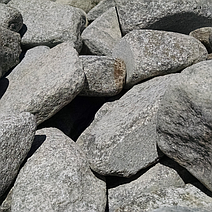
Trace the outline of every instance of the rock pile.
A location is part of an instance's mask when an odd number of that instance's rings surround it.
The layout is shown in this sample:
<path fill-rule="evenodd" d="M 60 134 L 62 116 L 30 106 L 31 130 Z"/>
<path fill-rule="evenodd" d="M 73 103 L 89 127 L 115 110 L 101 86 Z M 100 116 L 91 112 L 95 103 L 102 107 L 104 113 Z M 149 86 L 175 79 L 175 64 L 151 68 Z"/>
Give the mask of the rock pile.
<path fill-rule="evenodd" d="M 63 212 L 128 212 L 210 212 L 212 207 L 212 63 L 210 52 L 212 52 L 212 0 L 166 0 L 162 1 L 124 0 L 0 0 L 0 169 L 0 212 L 56 211 Z"/>

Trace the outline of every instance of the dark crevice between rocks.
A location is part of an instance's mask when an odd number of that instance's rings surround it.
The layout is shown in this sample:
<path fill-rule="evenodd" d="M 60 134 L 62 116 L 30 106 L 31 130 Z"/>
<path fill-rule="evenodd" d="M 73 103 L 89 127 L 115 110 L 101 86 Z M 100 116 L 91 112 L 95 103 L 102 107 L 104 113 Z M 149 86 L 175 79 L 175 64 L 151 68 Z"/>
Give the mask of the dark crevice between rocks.
<path fill-rule="evenodd" d="M 119 25 L 119 27 L 121 32 L 122 38 L 124 35 L 120 21 L 120 19 L 117 7 L 116 5 L 115 8 L 116 12 Z"/>
<path fill-rule="evenodd" d="M 4 78 L 0 79 L 0 100 L 6 91 L 9 85 L 9 80 L 7 78 Z"/>
<path fill-rule="evenodd" d="M 91 52 L 87 46 L 86 46 L 84 42 L 83 42 L 81 51 L 80 51 L 79 55 L 93 55 L 93 53 L 91 53 Z"/>

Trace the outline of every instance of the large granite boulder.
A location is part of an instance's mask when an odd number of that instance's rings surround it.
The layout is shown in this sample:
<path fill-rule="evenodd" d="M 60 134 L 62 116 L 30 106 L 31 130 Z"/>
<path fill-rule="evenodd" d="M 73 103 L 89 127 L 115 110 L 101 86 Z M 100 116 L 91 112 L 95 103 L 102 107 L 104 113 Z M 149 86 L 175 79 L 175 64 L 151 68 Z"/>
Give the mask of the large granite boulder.
<path fill-rule="evenodd" d="M 5 93 L 0 102 L 1 113 L 10 113 L 12 112 L 17 113 L 25 111 L 32 113 L 36 116 L 37 124 L 39 124 L 53 115 L 74 99 L 77 94 L 84 88 L 84 74 L 81 62 L 76 51 L 73 47 L 72 43 L 62 43 L 48 51 L 29 65 L 28 64 L 20 69 L 13 70 L 8 77 L 10 83 Z"/>
<path fill-rule="evenodd" d="M 82 134 L 78 139 L 77 142 L 86 154 L 91 167 L 96 172 L 103 175 L 114 175 L 128 177 L 135 174 L 141 169 L 145 168 L 156 162 L 159 158 L 161 156 L 157 150 L 157 146 L 156 143 L 158 139 L 156 128 L 156 123 L 157 113 L 160 101 L 167 87 L 174 79 L 176 75 L 168 75 L 170 76 L 159 77 L 135 86 L 118 100 L 117 101 L 105 103 L 97 113 L 94 120 L 91 124 Z"/>
<path fill-rule="evenodd" d="M 18 115 L 1 116 L 0 121 L 0 179 L 0 198 L 12 183 L 18 173 L 19 169 L 21 165 L 28 153 L 31 147 L 35 134 L 36 124 L 34 116 L 29 113 L 22 113 Z"/>
<path fill-rule="evenodd" d="M 84 30 L 82 34 L 82 38 L 84 43 L 92 54 L 99 55 L 104 55 L 111 56 L 112 54 L 112 50 L 114 46 L 121 38 L 122 37 L 119 25 L 119 23 L 115 7 L 113 7 L 104 13 L 94 21 Z"/>
<path fill-rule="evenodd" d="M 0 3 L 0 26 L 11 30 L 17 32 L 22 28 L 23 24 L 23 19 L 21 14 L 17 9 L 10 7 L 5 4 Z"/>
<path fill-rule="evenodd" d="M 201 62 L 189 67 L 176 77 L 176 81 L 172 83 L 161 100 L 161 103 L 159 107 L 157 122 L 157 128 L 159 136 L 158 140 L 158 145 L 162 152 L 169 156 L 183 166 L 210 190 L 212 191 L 212 168 L 211 164 L 212 152 L 212 80 L 212 61 L 207 61 Z"/>
<path fill-rule="evenodd" d="M 123 37 L 117 45 L 113 48 L 113 57 L 121 59 L 125 61 L 126 65 L 127 73 L 126 84 L 126 88 L 132 87 L 135 84 L 141 81 L 155 76 L 162 75 L 170 73 L 177 72 L 193 64 L 206 59 L 208 54 L 206 49 L 202 43 L 190 36 L 177 33 L 171 32 L 152 30 L 134 30 Z"/>
<path fill-rule="evenodd" d="M 85 85 L 83 89 L 80 94 L 80 95 L 87 96 L 114 96 L 121 92 L 123 88 L 125 81 L 126 71 L 125 64 L 122 60 L 118 59 L 111 58 L 106 56 L 80 56 L 83 65 L 83 69 L 85 74 Z"/>
<path fill-rule="evenodd" d="M 74 43 L 77 50 L 79 51 L 81 48 L 81 41 L 80 34 L 86 25 L 87 24 L 86 15 L 81 9 L 75 8 L 68 5 L 64 5 L 54 2 L 47 0 L 11 0 L 8 5 L 17 9 L 21 12 L 25 26 L 25 31 L 23 32 L 22 43 L 23 47 L 28 49 L 39 45 L 46 45 L 52 47 L 56 45 L 65 41 L 70 41 Z"/>
<path fill-rule="evenodd" d="M 187 34 L 195 29 L 208 26 L 212 26 L 212 0 L 165 0 L 161 1 L 155 0 L 115 0 L 122 31 L 125 34 L 134 29 L 153 29 L 171 31 Z"/>
<path fill-rule="evenodd" d="M 19 63 L 19 57 L 21 53 L 21 45 L 20 47 L 21 38 L 19 34 L 3 27 L 0 27 L 0 77 L 1 77 L 11 68 Z"/>
<path fill-rule="evenodd" d="M 43 143 L 30 158 L 29 158 L 17 177 L 12 194 L 11 212 L 44 211 L 61 211 L 74 212 L 79 211 L 94 212 L 92 211 L 104 212 L 106 205 L 106 184 L 103 180 L 96 177 L 90 169 L 84 154 L 75 142 L 74 142 L 60 131 L 54 128 L 47 128 L 36 131 L 34 143 Z"/>

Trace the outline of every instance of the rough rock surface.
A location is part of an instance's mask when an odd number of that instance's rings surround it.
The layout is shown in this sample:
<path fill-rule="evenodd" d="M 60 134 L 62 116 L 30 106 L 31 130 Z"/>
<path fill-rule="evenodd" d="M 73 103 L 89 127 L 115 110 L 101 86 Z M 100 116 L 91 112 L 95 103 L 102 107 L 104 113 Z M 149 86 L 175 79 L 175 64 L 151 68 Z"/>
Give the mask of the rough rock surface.
<path fill-rule="evenodd" d="M 65 41 L 72 41 L 78 51 L 81 49 L 81 41 L 80 34 L 86 25 L 87 24 L 86 15 L 83 11 L 77 8 L 72 7 L 68 5 L 64 5 L 46 0 L 11 0 L 8 5 L 17 9 L 20 11 L 23 17 L 24 24 L 26 25 L 26 32 L 22 32 L 23 34 L 22 41 L 22 45 L 26 48 L 31 48 L 35 46 L 42 45 L 46 45 L 52 47 L 56 45 Z"/>
<path fill-rule="evenodd" d="M 53 115 L 59 110 L 73 100 L 76 95 L 81 91 L 84 85 L 84 74 L 81 62 L 76 51 L 73 47 L 71 43 L 65 43 L 58 45 L 50 50 L 30 66 L 25 66 L 22 70 L 12 72 L 8 77 L 10 82 L 7 90 L 0 102 L 1 113 L 9 113 L 14 112 L 18 113 L 24 111 L 30 112 L 36 116 L 37 123 L 39 124 Z"/>
<path fill-rule="evenodd" d="M 20 35 L 17 33 L 2 27 L 0 27 L 0 77 L 1 77 L 11 68 L 19 63 L 19 57 L 21 53 L 21 48 L 20 44 L 21 40 Z"/>
<path fill-rule="evenodd" d="M 91 124 L 82 134 L 77 141 L 86 154 L 92 169 L 98 173 L 104 175 L 115 175 L 127 177 L 136 173 L 141 169 L 149 166 L 159 159 L 159 154 L 157 150 L 156 142 L 158 138 L 156 131 L 156 124 L 157 112 L 160 100 L 162 97 L 168 85 L 175 78 L 175 74 L 163 77 L 159 77 L 135 86 L 120 99 L 116 101 L 105 103 L 97 113 L 94 120 Z"/>
<path fill-rule="evenodd" d="M 112 50 L 114 46 L 121 38 L 122 37 L 119 25 L 117 14 L 115 8 L 115 6 L 104 13 L 94 21 L 83 31 L 82 36 L 83 41 L 88 48 L 91 53 L 97 55 L 104 55 L 111 56 L 112 54 Z"/>
<path fill-rule="evenodd" d="M 206 59 L 208 54 L 206 48 L 197 40 L 190 36 L 177 33 L 161 31 L 153 30 L 134 30 L 123 37 L 113 50 L 113 57 L 122 59 L 125 62 L 127 71 L 126 88 L 132 87 L 135 84 L 145 79 L 160 75 L 177 72 L 193 64 Z"/>
<path fill-rule="evenodd" d="M 170 161 L 166 164 L 158 164 L 150 169 L 145 173 L 135 180 L 129 183 L 121 185 L 117 187 L 109 189 L 108 193 L 110 198 L 108 199 L 109 205 L 109 211 L 114 212 L 130 211 L 137 212 L 141 212 L 151 211 L 154 209 L 163 207 L 169 205 L 173 205 L 185 207 L 188 207 L 192 209 L 198 209 L 207 210 L 211 209 L 212 205 L 212 198 L 208 196 L 204 193 L 199 190 L 194 186 L 190 184 L 185 184 L 184 182 L 177 172 L 177 171 L 169 167 Z"/>
<path fill-rule="evenodd" d="M 11 30 L 17 32 L 22 28 L 23 24 L 23 19 L 21 14 L 17 9 L 10 7 L 5 4 L 0 3 L 0 26 Z"/>
<path fill-rule="evenodd" d="M 85 85 L 83 89 L 80 93 L 80 95 L 87 96 L 114 96 L 121 92 L 122 89 L 125 82 L 125 78 L 126 74 L 125 64 L 122 60 L 110 58 L 111 57 L 101 56 L 80 56 L 83 65 L 83 69 L 85 74 Z"/>
<path fill-rule="evenodd" d="M 88 12 L 100 2 L 102 0 L 50 0 L 52 1 L 60 3 L 69 5 L 75 7 L 79 8 L 83 10 L 87 13 Z"/>
<path fill-rule="evenodd" d="M 60 131 L 54 128 L 46 128 L 36 132 L 35 142 L 42 143 L 42 144 L 33 155 L 29 158 L 24 166 L 21 170 L 15 183 L 12 196 L 12 205 L 11 207 L 13 212 L 28 211 L 62 211 L 66 212 L 85 211 L 91 212 L 95 211 L 104 212 L 106 205 L 106 183 L 102 180 L 97 178 L 91 171 L 85 158 L 84 154 L 76 144 L 76 143 L 66 136 Z"/>
<path fill-rule="evenodd" d="M 144 0 L 115 0 L 122 31 L 125 34 L 134 29 L 154 29 L 170 31 L 178 32 L 188 34 L 195 29 L 208 26 L 212 26 L 212 0 L 162 0 L 164 1 L 152 0 L 148 1 Z"/>
<path fill-rule="evenodd" d="M 203 44 L 207 49 L 209 53 L 212 53 L 212 42 L 210 40 L 210 36 L 212 36 L 212 27 L 202 27 L 204 28 L 200 28 L 193 31 L 188 34 L 191 36 L 192 36 L 197 39 L 201 42 L 203 43 Z"/>
<path fill-rule="evenodd" d="M 92 9 L 88 12 L 87 17 L 89 21 L 93 21 L 104 13 L 108 10 L 113 7 L 115 7 L 115 1 L 113 0 L 101 0 L 98 5 L 97 5 Z"/>
<path fill-rule="evenodd" d="M 185 207 L 178 206 L 174 206 L 172 207 L 164 207 L 157 209 L 156 209 L 152 211 L 148 211 L 151 212 L 209 212 L 211 211 L 200 208 L 190 208 L 185 206 Z"/>
<path fill-rule="evenodd" d="M 22 113 L 18 115 L 1 116 L 0 123 L 0 171 L 1 169 L 0 176 L 0 197 L 1 197 L 14 180 L 22 163 L 31 147 L 34 137 L 36 127 L 35 120 L 34 116 L 29 113 Z"/>
<path fill-rule="evenodd" d="M 159 134 L 158 145 L 161 150 L 168 156 L 176 161 L 184 167 L 209 189 L 212 191 L 212 169 L 211 165 L 212 151 L 212 107 L 212 61 L 208 60 L 194 65 L 184 70 L 176 79 L 176 80 L 169 88 L 166 92 L 162 100 L 159 108 L 157 124 L 157 129 Z"/>

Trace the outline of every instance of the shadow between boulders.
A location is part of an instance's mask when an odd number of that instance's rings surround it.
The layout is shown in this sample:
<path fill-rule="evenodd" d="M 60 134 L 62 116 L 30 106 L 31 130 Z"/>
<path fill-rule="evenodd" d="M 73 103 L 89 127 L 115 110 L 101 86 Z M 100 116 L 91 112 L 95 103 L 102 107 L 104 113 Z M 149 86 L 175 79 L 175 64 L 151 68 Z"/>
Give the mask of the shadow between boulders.
<path fill-rule="evenodd" d="M 4 78 L 0 79 L 0 100 L 2 98 L 6 91 L 9 85 L 9 80 L 7 78 Z"/>

